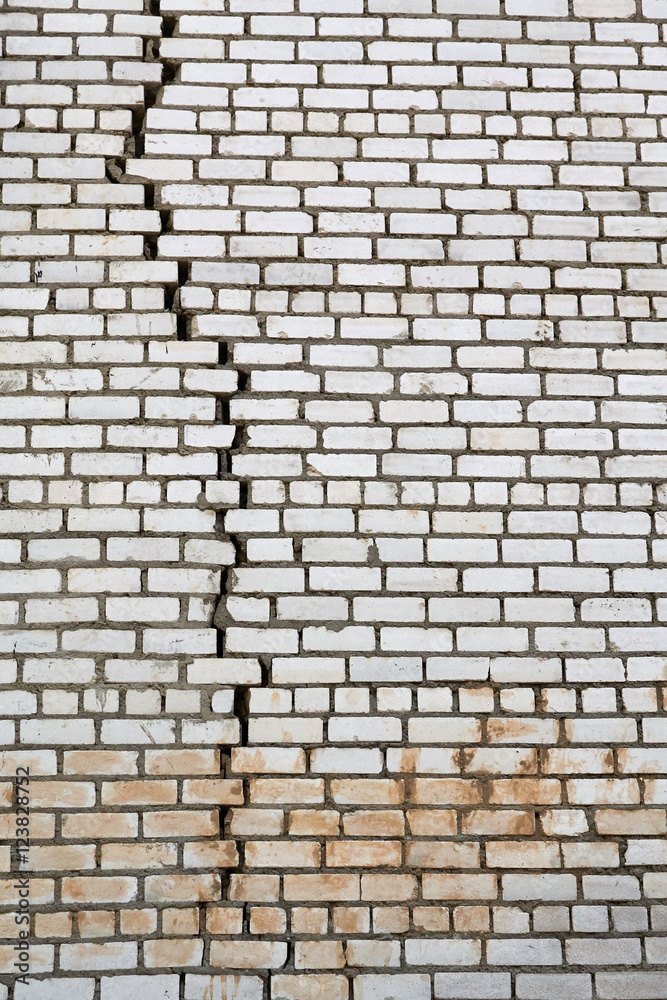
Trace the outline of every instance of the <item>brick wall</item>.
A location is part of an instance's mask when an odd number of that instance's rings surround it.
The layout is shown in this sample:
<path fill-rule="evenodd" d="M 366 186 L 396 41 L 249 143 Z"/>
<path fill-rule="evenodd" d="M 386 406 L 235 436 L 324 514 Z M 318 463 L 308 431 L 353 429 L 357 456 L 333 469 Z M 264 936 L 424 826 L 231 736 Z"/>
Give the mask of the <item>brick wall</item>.
<path fill-rule="evenodd" d="M 667 998 L 667 361 L 667 0 L 160 0 L 6 0 L 0 7 L 3 150 L 1 227 L 0 636 L 0 1000 L 662 1000 Z M 16 882 L 14 773 L 18 765 L 31 768 L 31 984 L 14 982 Z"/>

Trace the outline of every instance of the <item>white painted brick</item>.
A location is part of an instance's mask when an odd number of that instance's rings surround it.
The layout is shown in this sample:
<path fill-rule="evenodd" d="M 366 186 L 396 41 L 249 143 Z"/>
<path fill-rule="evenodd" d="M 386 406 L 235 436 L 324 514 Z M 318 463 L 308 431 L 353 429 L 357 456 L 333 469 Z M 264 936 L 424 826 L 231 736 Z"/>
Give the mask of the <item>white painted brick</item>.
<path fill-rule="evenodd" d="M 147 903 L 139 903 L 135 878 L 93 876 L 76 888 L 76 868 L 91 864 L 93 845 L 61 843 L 50 814 L 33 813 L 51 842 L 34 860 L 51 868 L 38 907 L 58 898 L 57 914 L 38 913 L 37 934 L 76 902 L 120 903 L 119 935 L 34 946 L 34 972 L 60 971 L 30 986 L 45 1000 L 93 998 L 92 972 L 100 972 L 102 1000 L 129 988 L 198 1000 L 260 1000 L 261 969 L 285 962 L 285 941 L 299 935 L 294 973 L 271 977 L 275 1000 L 510 997 L 513 968 L 517 1000 L 592 997 L 592 973 L 600 996 L 655 995 L 663 956 L 656 905 L 644 953 L 654 972 L 605 971 L 638 963 L 647 909 L 665 886 L 649 866 L 662 863 L 664 739 L 664 566 L 665 281 L 658 258 L 666 177 L 659 119 L 666 109 L 659 40 L 663 1 L 546 0 L 385 0 L 229 0 L 164 0 L 160 18 L 133 0 L 78 10 L 47 0 L 44 7 L 0 14 L 5 43 L 2 276 L 2 488 L 3 636 L 7 713 L 32 716 L 2 725 L 2 740 L 67 749 L 57 807 L 95 812 L 91 772 L 118 784 L 109 824 L 126 808 L 150 807 L 141 838 L 102 847 L 104 867 L 175 865 L 146 884 Z M 205 809 L 229 807 L 227 842 L 191 834 Z M 603 939 L 580 939 L 609 900 L 631 900 L 632 916 L 615 908 Z M 248 853 L 223 889 L 211 869 L 230 865 L 238 837 Z M 317 868 L 280 875 L 284 864 L 318 865 L 311 844 L 325 836 L 333 846 Z M 196 974 L 211 934 L 211 961 L 245 973 Z M 616 876 L 619 837 L 629 837 L 630 876 Z M 143 753 L 154 741 L 170 754 L 158 774 Z M 192 902 L 210 904 L 200 928 L 188 923 Z M 586 908 L 569 913 L 580 872 Z M 140 952 L 135 920 L 154 938 Z M 236 748 L 220 772 L 219 746 Z M 358 901 L 381 901 L 370 918 Z M 159 86 L 167 60 L 175 81 Z M 85 939 L 88 915 L 71 931 Z"/>

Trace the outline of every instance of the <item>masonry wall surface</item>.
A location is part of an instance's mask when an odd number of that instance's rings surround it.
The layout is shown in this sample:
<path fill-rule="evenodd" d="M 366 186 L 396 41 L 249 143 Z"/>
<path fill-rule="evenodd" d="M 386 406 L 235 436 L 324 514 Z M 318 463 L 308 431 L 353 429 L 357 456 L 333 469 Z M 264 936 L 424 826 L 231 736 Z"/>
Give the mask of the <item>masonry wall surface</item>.
<path fill-rule="evenodd" d="M 667 1000 L 667 0 L 146 0 L 2 0 L 0 10 L 3 151 L 0 261 L 0 532 L 0 1000 Z M 30 984 L 15 980 L 17 879 L 29 871 L 31 912 Z M 15 851 L 17 767 L 30 768 L 31 848 L 22 866 Z"/>

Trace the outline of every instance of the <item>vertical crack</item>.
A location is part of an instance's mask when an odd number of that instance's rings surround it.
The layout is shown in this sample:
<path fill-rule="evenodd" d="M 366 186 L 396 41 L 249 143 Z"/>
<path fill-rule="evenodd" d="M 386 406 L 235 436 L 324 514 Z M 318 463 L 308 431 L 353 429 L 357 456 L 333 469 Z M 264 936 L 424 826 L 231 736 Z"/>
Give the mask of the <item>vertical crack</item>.
<path fill-rule="evenodd" d="M 149 110 L 161 102 L 165 88 L 177 77 L 178 64 L 162 57 L 161 40 L 172 36 L 176 29 L 176 17 L 161 15 L 159 0 L 144 0 L 144 13 L 160 19 L 160 34 L 144 42 L 143 58 L 146 63 L 161 64 L 160 82 L 143 83 L 143 105 L 133 110 L 131 132 L 127 135 L 122 156 L 107 159 L 105 164 L 108 181 L 115 184 L 138 183 L 136 174 L 129 176 L 127 170 L 128 160 L 139 160 L 145 155 Z M 235 561 L 231 567 L 222 569 L 220 594 L 213 620 L 217 633 L 217 657 L 224 657 L 224 630 L 233 621 L 226 610 L 226 595 L 233 589 L 233 574 L 242 554 L 242 543 L 236 534 L 226 534 L 223 524 L 224 511 L 231 507 L 247 507 L 247 484 L 239 484 L 239 501 L 235 502 L 232 476 L 228 460 L 229 449 L 219 448 L 218 482 L 229 482 L 231 489 L 221 492 L 219 500 L 207 502 L 205 506 L 218 508 L 214 531 L 216 536 L 232 543 L 235 549 Z M 189 341 L 191 332 L 189 318 L 183 299 L 183 290 L 190 279 L 190 260 L 176 259 L 177 271 L 176 283 L 163 285 L 165 311 L 173 317 L 177 341 Z M 231 777 L 233 747 L 247 747 L 250 703 L 250 687 L 241 683 L 234 690 L 229 712 L 238 722 L 238 742 L 219 743 L 221 778 Z M 158 231 L 144 234 L 143 256 L 146 260 L 159 260 L 159 239 L 172 229 L 172 209 L 163 208 L 152 180 L 143 178 L 144 208 L 158 212 L 160 223 Z M 232 874 L 245 872 L 244 840 L 234 836 L 232 830 L 233 805 L 222 805 L 219 809 L 218 839 L 234 842 L 238 859 L 234 866 L 219 868 L 223 901 L 229 901 L 229 885 Z M 229 403 L 224 395 L 216 408 L 216 424 L 231 426 Z M 218 348 L 216 371 L 228 366 L 229 358 L 228 345 L 223 341 Z M 205 919 L 200 919 L 199 935 L 206 937 Z M 237 448 L 240 430 L 236 430 L 231 449 Z M 267 683 L 267 670 L 262 666 L 262 685 Z M 246 388 L 242 377 L 237 392 Z M 184 988 L 184 977 L 180 977 L 180 993 Z"/>
<path fill-rule="evenodd" d="M 233 710 L 240 723 L 240 746 L 248 746 L 248 729 L 250 710 L 250 688 L 245 686 L 238 686 L 235 690 L 233 706 Z"/>

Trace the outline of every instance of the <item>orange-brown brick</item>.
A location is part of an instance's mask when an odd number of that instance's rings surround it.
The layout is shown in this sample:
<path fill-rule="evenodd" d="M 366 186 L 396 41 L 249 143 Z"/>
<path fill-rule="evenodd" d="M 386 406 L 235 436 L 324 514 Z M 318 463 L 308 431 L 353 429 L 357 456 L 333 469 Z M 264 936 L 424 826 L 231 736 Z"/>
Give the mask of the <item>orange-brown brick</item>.
<path fill-rule="evenodd" d="M 342 907 L 338 906 L 333 908 L 332 918 L 333 920 L 333 930 L 335 934 L 352 934 L 367 933 L 370 929 L 370 911 L 368 907 L 362 907 L 352 906 Z"/>
<path fill-rule="evenodd" d="M 321 969 L 342 968 L 345 964 L 345 957 L 342 943 L 338 941 L 296 941 L 295 946 L 295 969 Z"/>
<path fill-rule="evenodd" d="M 335 802 L 347 805 L 369 805 L 376 806 L 386 804 L 399 804 L 404 800 L 405 792 L 405 784 L 402 780 L 384 779 L 333 779 L 330 784 L 332 797 Z"/>
<path fill-rule="evenodd" d="M 280 877 L 276 875 L 242 875 L 232 874 L 230 878 L 228 896 L 230 901 L 273 902 L 279 900 L 280 890 Z"/>
<path fill-rule="evenodd" d="M 185 750 L 168 749 L 170 750 L 145 750 L 145 766 L 146 774 L 170 777 L 177 775 L 212 774 L 218 774 L 220 770 L 220 751 L 209 749 Z"/>
<path fill-rule="evenodd" d="M 339 814 L 331 810 L 292 810 L 289 815 L 289 832 L 291 836 L 338 836 L 339 826 L 340 819 Z"/>
<path fill-rule="evenodd" d="M 402 847 L 399 841 L 372 841 L 356 840 L 352 842 L 340 841 L 331 841 L 327 843 L 326 852 L 326 863 L 328 867 L 371 867 L 382 866 L 399 867 L 402 862 Z"/>
<path fill-rule="evenodd" d="M 401 836 L 404 832 L 404 818 L 403 813 L 396 810 L 369 810 L 346 813 L 343 818 L 343 830 L 346 836 L 369 836 L 392 837 Z"/>
<path fill-rule="evenodd" d="M 135 935 L 142 936 L 151 934 L 155 932 L 157 928 L 157 911 L 153 909 L 123 909 L 120 913 L 120 924 L 121 934 L 126 935 Z"/>
<path fill-rule="evenodd" d="M 490 782 L 489 802 L 494 805 L 522 805 L 553 804 L 561 801 L 562 797 L 560 781 L 549 779 L 514 778 L 516 779 L 495 779 Z"/>
<path fill-rule="evenodd" d="M 197 909 L 192 907 L 172 908 L 168 907 L 161 912 L 161 922 L 162 932 L 164 935 L 187 936 L 197 935 L 199 930 L 199 913 Z"/>
<path fill-rule="evenodd" d="M 250 797 L 251 802 L 271 805 L 287 803 L 302 804 L 321 804 L 324 800 L 324 782 L 321 778 L 311 779 L 251 779 L 249 783 Z"/>
<path fill-rule="evenodd" d="M 417 876 L 410 874 L 363 874 L 361 880 L 361 899 L 370 901 L 409 900 L 416 899 L 418 889 Z"/>
<path fill-rule="evenodd" d="M 131 838 L 136 837 L 138 830 L 138 815 L 134 813 L 114 813 L 103 812 L 99 813 L 70 813 L 62 816 L 62 834 L 65 839 L 96 839 Z"/>
<path fill-rule="evenodd" d="M 474 810 L 463 814 L 461 820 L 461 830 L 463 834 L 472 835 L 530 835 L 534 833 L 535 827 L 535 817 L 534 813 L 524 810 L 502 809 L 504 810 Z"/>
<path fill-rule="evenodd" d="M 340 874 L 328 874 L 314 875 L 284 875 L 284 891 L 286 900 L 297 901 L 351 901 L 360 899 L 360 880 L 358 875 Z"/>
<path fill-rule="evenodd" d="M 203 940 L 194 938 L 169 938 L 164 940 L 156 939 L 150 939 L 144 943 L 145 965 L 149 968 L 171 968 L 197 966 L 201 964 L 203 953 Z"/>
<path fill-rule="evenodd" d="M 653 836 L 667 833 L 667 815 L 665 810 L 657 809 L 625 809 L 621 810 L 607 809 L 598 809 L 595 813 L 595 823 L 597 831 L 600 835 L 642 835 Z"/>
<path fill-rule="evenodd" d="M 273 841 L 258 841 L 247 843 L 245 851 L 248 868 L 316 868 L 320 866 L 320 846 L 317 842 L 299 841 L 287 842 Z"/>
<path fill-rule="evenodd" d="M 411 804 L 422 804 L 426 805 L 443 804 L 449 805 L 456 804 L 476 804 L 482 801 L 481 787 L 477 781 L 453 778 L 416 778 L 412 784 L 410 799 Z"/>
<path fill-rule="evenodd" d="M 186 779 L 183 783 L 182 802 L 190 805 L 202 804 L 242 805 L 244 800 L 242 781 L 235 779 L 231 780 L 225 779 L 203 779 Z"/>
<path fill-rule="evenodd" d="M 35 936 L 46 938 L 66 938 L 72 935 L 72 914 L 67 912 L 55 913 L 39 913 L 35 913 Z M 7 927 L 3 927 L 2 933 L 8 937 L 14 937 L 16 930 L 13 915 L 7 915 Z M 8 924 L 11 918 L 11 926 Z"/>
<path fill-rule="evenodd" d="M 490 923 L 488 907 L 470 905 L 472 906 L 458 906 L 454 908 L 453 917 L 454 929 L 460 933 L 483 933 L 488 932 Z"/>
<path fill-rule="evenodd" d="M 214 811 L 183 810 L 179 811 L 152 811 L 143 814 L 143 829 L 145 837 L 184 838 L 214 836 L 219 833 L 219 814 Z"/>
<path fill-rule="evenodd" d="M 93 911 L 82 911 L 77 914 L 77 927 L 81 938 L 90 938 L 113 937 L 115 930 L 115 915 L 113 911 L 107 911 L 95 910 Z"/>
<path fill-rule="evenodd" d="M 492 874 L 429 874 L 422 876 L 422 891 L 425 899 L 441 900 L 494 899 L 498 896 L 497 877 Z"/>
<path fill-rule="evenodd" d="M 313 935 L 317 934 L 322 935 L 327 933 L 328 923 L 328 910 L 323 907 L 294 907 L 291 911 L 291 928 L 292 932 L 298 934 Z M 342 908 L 334 908 L 334 912 L 338 911 Z"/>
<path fill-rule="evenodd" d="M 102 790 L 102 802 L 106 805 L 128 806 L 147 805 L 159 805 L 174 804 L 177 800 L 177 785 L 175 781 L 165 780 L 163 781 L 123 781 L 103 783 Z"/>
<path fill-rule="evenodd" d="M 119 843 L 117 844 L 103 844 L 101 850 L 101 868 L 106 869 L 152 869 L 175 866 L 177 860 L 177 850 L 176 845 L 163 843 Z"/>
<path fill-rule="evenodd" d="M 210 874 L 194 875 L 175 874 L 171 875 L 151 875 L 146 878 L 145 887 L 146 899 L 150 902 L 203 902 L 220 898 L 221 889 L 219 876 Z"/>
<path fill-rule="evenodd" d="M 232 841 L 202 841 L 186 843 L 183 848 L 183 863 L 185 868 L 234 867 L 238 864 L 238 853 L 236 843 Z"/>
<path fill-rule="evenodd" d="M 286 929 L 287 923 L 286 914 L 284 910 L 272 907 L 252 907 L 250 910 L 250 933 L 261 936 L 266 935 L 277 935 L 284 934 Z"/>
<path fill-rule="evenodd" d="M 263 968 L 274 969 L 282 967 L 285 963 L 287 955 L 287 949 L 285 944 L 281 942 L 243 941 L 222 941 L 218 939 L 211 942 L 211 965 L 228 968 L 239 969 L 254 969 Z"/>
<path fill-rule="evenodd" d="M 406 814 L 411 834 L 418 836 L 455 836 L 457 831 L 457 815 L 454 810 L 442 809 L 409 809 Z"/>
<path fill-rule="evenodd" d="M 448 931 L 450 924 L 449 911 L 446 907 L 438 906 L 416 906 L 413 910 L 413 922 L 416 929 L 428 932 L 437 932 Z"/>
<path fill-rule="evenodd" d="M 138 754 L 132 751 L 91 750 L 81 751 L 64 751 L 64 766 L 63 770 L 65 774 L 138 775 Z"/>

